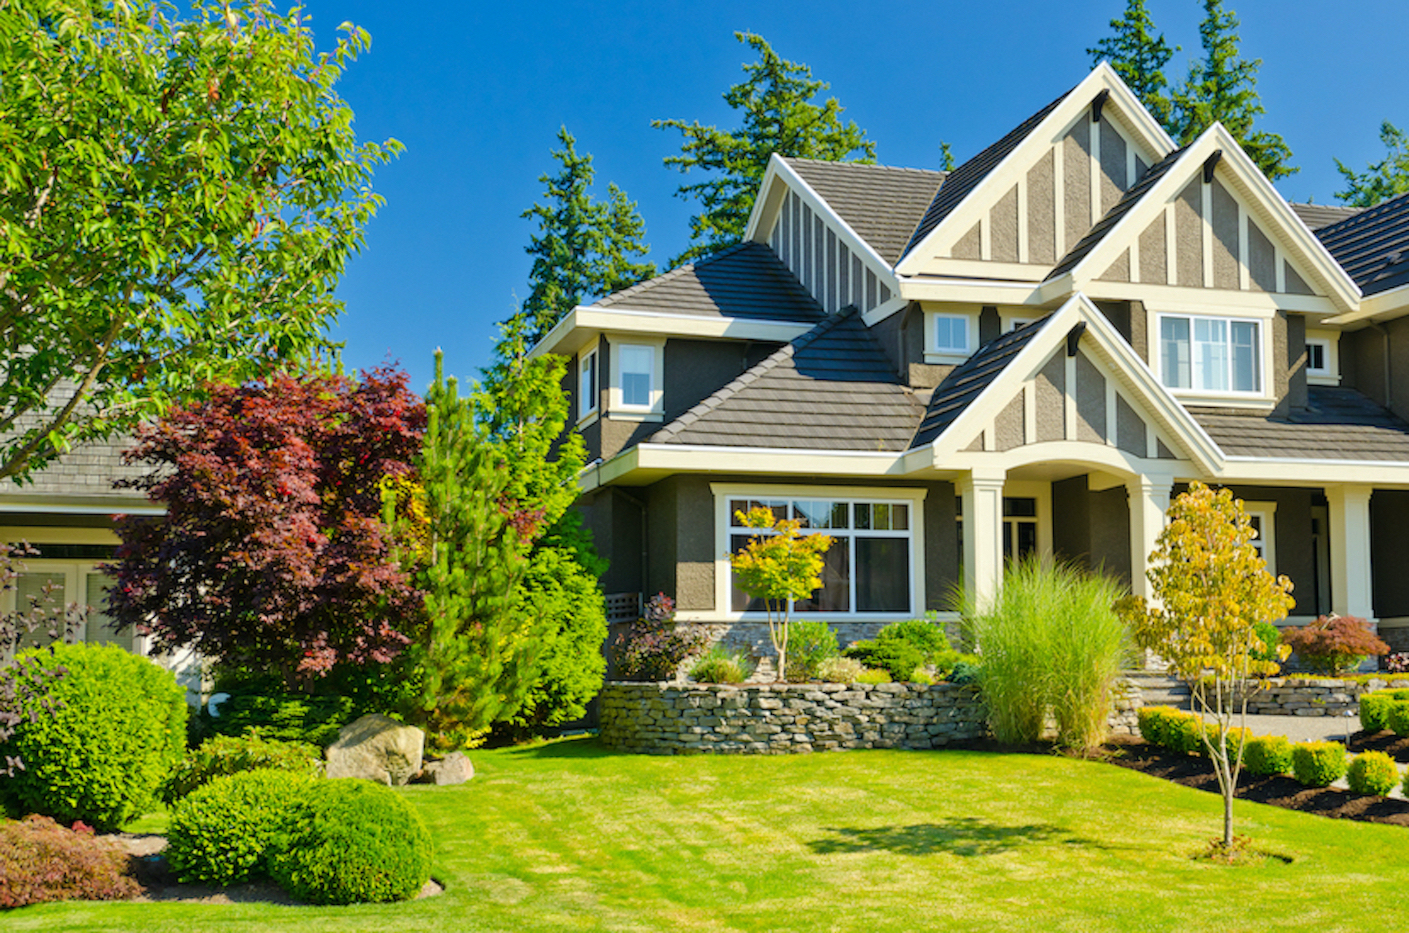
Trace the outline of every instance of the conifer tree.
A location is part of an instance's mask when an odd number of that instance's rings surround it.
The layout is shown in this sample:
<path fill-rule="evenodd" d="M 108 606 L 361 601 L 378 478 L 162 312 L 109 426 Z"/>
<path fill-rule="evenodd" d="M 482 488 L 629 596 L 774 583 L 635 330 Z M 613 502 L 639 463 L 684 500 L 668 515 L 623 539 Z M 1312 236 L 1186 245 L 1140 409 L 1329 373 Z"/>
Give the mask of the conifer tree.
<path fill-rule="evenodd" d="M 1281 136 L 1252 128 L 1255 120 L 1266 113 L 1256 89 L 1256 77 L 1262 59 L 1246 60 L 1239 55 L 1238 19 L 1233 11 L 1224 9 L 1222 0 L 1203 0 L 1205 15 L 1199 29 L 1204 57 L 1191 65 L 1185 83 L 1175 91 L 1169 126 L 1172 135 L 1182 145 L 1190 143 L 1215 122 L 1221 122 L 1268 178 L 1275 181 L 1299 170 L 1287 164 L 1293 154 Z"/>
<path fill-rule="evenodd" d="M 748 79 L 731 87 L 723 96 L 731 108 L 742 112 L 742 126 L 730 131 L 678 119 L 652 120 L 652 127 L 679 130 L 684 138 L 681 154 L 665 158 L 665 164 L 687 174 L 694 168 L 710 175 L 706 179 L 679 187 L 678 197 L 700 201 L 701 213 L 691 218 L 691 246 L 670 264 L 690 261 L 740 241 L 771 154 L 834 161 L 874 162 L 876 148 L 855 122 L 842 123 L 842 107 L 834 97 L 819 105 L 812 100 L 831 85 L 813 78 L 809 66 L 780 58 L 762 36 L 739 31 L 735 37 L 758 53 L 758 61 L 743 66 Z"/>
<path fill-rule="evenodd" d="M 1337 159 L 1336 168 L 1346 181 L 1346 190 L 1336 193 L 1335 197 L 1345 204 L 1358 207 L 1370 207 L 1409 191 L 1409 134 L 1385 120 L 1381 126 L 1380 137 L 1387 150 L 1384 160 L 1370 163 L 1365 172 L 1356 172 Z"/>
<path fill-rule="evenodd" d="M 1104 60 L 1108 62 L 1134 94 L 1158 121 L 1168 127 L 1171 105 L 1164 69 L 1171 59 L 1174 51 L 1161 33 L 1157 32 L 1145 0 L 1127 0 L 1126 10 L 1121 18 L 1110 20 L 1111 34 L 1086 50 L 1094 66 Z"/>

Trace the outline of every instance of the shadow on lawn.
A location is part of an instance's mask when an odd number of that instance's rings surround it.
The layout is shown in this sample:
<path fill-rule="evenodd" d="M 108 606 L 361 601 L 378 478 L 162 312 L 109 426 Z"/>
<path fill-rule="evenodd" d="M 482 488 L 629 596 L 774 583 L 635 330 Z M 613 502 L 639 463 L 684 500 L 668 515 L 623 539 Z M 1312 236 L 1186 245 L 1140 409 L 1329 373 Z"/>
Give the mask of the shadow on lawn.
<path fill-rule="evenodd" d="M 582 735 L 574 737 L 551 740 L 510 749 L 509 754 L 514 757 L 545 759 L 590 759 L 616 757 L 621 757 L 626 754 L 606 747 L 596 736 Z"/>
<path fill-rule="evenodd" d="M 1082 838 L 1064 829 L 1048 824 L 1033 824 L 1010 826 L 997 825 L 972 817 L 961 817 L 942 823 L 924 823 L 906 827 L 848 828 L 830 828 L 831 837 L 810 841 L 809 846 L 819 854 L 884 851 L 905 855 L 925 855 L 943 853 L 964 856 L 992 855 L 1029 843 L 1057 843 L 1070 845 L 1101 846 L 1094 841 Z"/>

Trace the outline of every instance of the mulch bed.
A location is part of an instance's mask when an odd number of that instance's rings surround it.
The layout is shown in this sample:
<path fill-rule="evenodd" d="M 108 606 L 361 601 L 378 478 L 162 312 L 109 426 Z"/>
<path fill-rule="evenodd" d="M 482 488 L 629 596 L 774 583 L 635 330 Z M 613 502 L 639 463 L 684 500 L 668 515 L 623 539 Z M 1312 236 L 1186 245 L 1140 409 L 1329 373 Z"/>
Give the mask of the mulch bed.
<path fill-rule="evenodd" d="M 1288 776 L 1263 777 L 1252 775 L 1244 769 L 1240 775 L 1236 796 L 1241 799 L 1332 818 L 1398 825 L 1409 827 L 1409 800 L 1354 794 L 1338 788 L 1308 788 Z M 1203 791 L 1219 794 L 1217 778 L 1209 761 L 1192 755 L 1175 753 L 1146 743 L 1138 737 L 1115 737 L 1094 756 L 1109 763 Z M 1348 750 L 1356 754 L 1371 750 L 1384 751 L 1400 762 L 1409 761 L 1409 738 L 1387 733 L 1358 733 L 1351 736 Z M 986 740 L 964 743 L 962 747 L 976 750 L 1044 754 L 1061 754 L 1050 742 L 1013 746 Z"/>

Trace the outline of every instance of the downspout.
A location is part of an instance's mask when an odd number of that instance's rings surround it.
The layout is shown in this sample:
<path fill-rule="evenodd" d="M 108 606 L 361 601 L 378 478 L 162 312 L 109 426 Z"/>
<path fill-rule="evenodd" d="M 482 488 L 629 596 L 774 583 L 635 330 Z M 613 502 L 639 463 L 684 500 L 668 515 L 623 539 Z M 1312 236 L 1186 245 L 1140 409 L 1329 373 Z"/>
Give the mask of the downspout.
<path fill-rule="evenodd" d="M 648 576 L 648 560 L 649 548 L 647 532 L 648 518 L 646 504 L 640 499 L 626 492 L 619 487 L 615 487 L 614 492 L 633 504 L 637 507 L 640 515 L 640 531 L 641 543 L 640 562 L 641 598 L 643 608 L 646 600 L 644 594 L 648 588 L 647 584 Z"/>

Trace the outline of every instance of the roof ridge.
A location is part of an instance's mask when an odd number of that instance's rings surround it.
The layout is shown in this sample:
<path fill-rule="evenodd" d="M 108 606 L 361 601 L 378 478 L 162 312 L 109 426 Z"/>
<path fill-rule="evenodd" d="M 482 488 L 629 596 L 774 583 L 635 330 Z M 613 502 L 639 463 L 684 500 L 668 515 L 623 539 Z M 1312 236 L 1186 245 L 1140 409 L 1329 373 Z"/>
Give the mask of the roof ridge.
<path fill-rule="evenodd" d="M 830 315 L 806 333 L 780 348 L 758 363 L 651 435 L 650 440 L 676 435 L 760 378 L 831 330 L 844 319 L 851 317 L 858 311 L 855 305 L 848 305 L 834 315 Z"/>
<path fill-rule="evenodd" d="M 1339 232 L 1338 228 L 1351 226 L 1361 222 L 1367 223 L 1393 209 L 1398 210 L 1402 205 L 1395 203 L 1409 199 L 1409 192 L 1405 192 L 1371 207 L 1361 209 L 1354 215 L 1317 229 L 1314 233 L 1320 239 L 1323 234 Z M 1332 205 L 1315 205 L 1319 207 Z"/>
<path fill-rule="evenodd" d="M 783 160 L 790 163 L 799 162 L 827 165 L 883 169 L 891 171 L 913 172 L 922 174 L 948 176 L 950 170 L 922 168 L 917 167 L 853 161 L 844 161 L 780 155 Z"/>
<path fill-rule="evenodd" d="M 613 301 L 678 277 L 697 268 L 741 251 L 751 245 L 755 245 L 753 241 L 746 240 L 723 248 L 700 259 L 674 268 L 655 276 L 597 299 L 592 306 L 599 306 L 608 301 Z"/>

